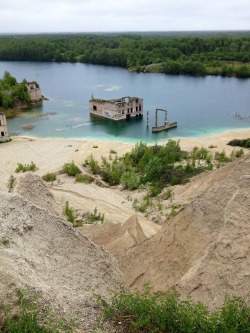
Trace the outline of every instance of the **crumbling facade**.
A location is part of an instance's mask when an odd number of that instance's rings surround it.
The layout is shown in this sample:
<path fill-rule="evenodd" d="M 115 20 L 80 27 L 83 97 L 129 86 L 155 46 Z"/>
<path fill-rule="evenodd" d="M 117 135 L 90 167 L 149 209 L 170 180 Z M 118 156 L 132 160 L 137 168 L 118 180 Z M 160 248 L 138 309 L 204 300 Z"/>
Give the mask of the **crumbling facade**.
<path fill-rule="evenodd" d="M 123 97 L 119 99 L 113 99 L 109 100 L 97 99 L 94 98 L 89 101 L 89 109 L 90 113 L 99 116 L 114 120 L 118 120 L 127 119 L 133 117 L 141 117 L 143 114 L 143 99 L 136 97 L 132 97 L 126 96 L 128 97 Z"/>
<path fill-rule="evenodd" d="M 0 112 L 0 141 L 6 141 L 9 137 L 7 126 L 7 124 L 6 117 L 4 113 Z"/>
<path fill-rule="evenodd" d="M 35 82 L 27 82 L 26 87 L 27 85 L 28 92 L 30 96 L 31 103 L 35 103 L 42 100 L 41 90 L 40 89 L 37 83 Z"/>

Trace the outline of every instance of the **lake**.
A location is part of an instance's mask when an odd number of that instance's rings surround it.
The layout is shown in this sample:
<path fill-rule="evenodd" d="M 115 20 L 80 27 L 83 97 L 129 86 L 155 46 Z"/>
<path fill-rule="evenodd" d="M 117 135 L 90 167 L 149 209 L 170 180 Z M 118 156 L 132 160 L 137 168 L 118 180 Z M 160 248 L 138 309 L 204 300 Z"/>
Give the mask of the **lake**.
<path fill-rule="evenodd" d="M 137 142 L 141 140 L 148 142 L 161 140 L 166 138 L 204 136 L 220 133 L 232 129 L 250 128 L 250 79 L 225 78 L 218 76 L 195 77 L 191 76 L 141 73 L 132 73 L 122 68 L 75 63 L 0 62 L 0 77 L 7 70 L 21 82 L 25 77 L 29 81 L 37 81 L 41 87 L 42 93 L 48 100 L 15 118 L 8 121 L 9 132 L 28 136 L 56 138 L 79 138 L 105 140 L 115 140 L 125 142 Z M 89 116 L 88 102 L 92 95 L 96 98 L 108 99 L 126 96 L 136 96 L 144 99 L 144 119 L 133 119 L 117 122 Z M 151 133 L 151 128 L 154 124 L 156 107 L 168 110 L 168 121 L 178 121 L 178 128 L 158 133 Z M 150 112 L 150 126 L 147 130 L 146 121 L 146 111 Z M 31 124 L 35 127 L 31 130 L 21 129 L 24 124 Z M 158 119 L 159 126 L 164 120 L 163 112 Z"/>

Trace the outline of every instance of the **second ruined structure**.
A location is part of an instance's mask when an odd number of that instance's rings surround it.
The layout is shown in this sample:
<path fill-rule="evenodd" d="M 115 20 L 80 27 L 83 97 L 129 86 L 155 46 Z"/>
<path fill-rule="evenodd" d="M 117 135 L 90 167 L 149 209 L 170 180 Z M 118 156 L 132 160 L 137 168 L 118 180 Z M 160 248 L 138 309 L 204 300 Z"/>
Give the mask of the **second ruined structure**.
<path fill-rule="evenodd" d="M 132 97 L 126 96 L 128 97 L 123 97 L 119 99 L 112 99 L 108 100 L 92 98 L 89 102 L 89 109 L 90 113 L 99 116 L 104 117 L 109 119 L 118 120 L 127 119 L 133 117 L 141 117 L 143 114 L 143 99 L 136 97 Z"/>

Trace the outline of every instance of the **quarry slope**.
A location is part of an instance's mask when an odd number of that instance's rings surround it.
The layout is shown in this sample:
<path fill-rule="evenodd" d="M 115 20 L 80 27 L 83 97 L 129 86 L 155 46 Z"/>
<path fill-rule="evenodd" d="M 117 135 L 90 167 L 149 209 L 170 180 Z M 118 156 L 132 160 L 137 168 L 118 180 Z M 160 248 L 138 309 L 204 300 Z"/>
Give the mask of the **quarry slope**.
<path fill-rule="evenodd" d="M 231 169 L 227 167 L 224 179 L 220 176 L 220 182 L 211 182 L 211 186 L 207 188 L 163 227 L 155 236 L 139 245 L 133 247 L 123 254 L 117 255 L 118 260 L 129 289 L 142 289 L 145 283 L 150 283 L 155 291 L 162 291 L 174 286 L 178 288 L 182 296 L 190 295 L 194 300 L 203 302 L 212 308 L 221 305 L 226 295 L 236 295 L 241 296 L 249 303 L 250 299 L 250 178 L 250 154 L 234 165 Z M 218 171 L 222 175 L 222 168 Z"/>
<path fill-rule="evenodd" d="M 123 277 L 117 266 L 116 259 L 102 248 L 98 247 L 71 227 L 71 225 L 63 219 L 49 212 L 48 202 L 45 209 L 37 205 L 37 194 L 41 193 L 41 200 L 46 197 L 40 186 L 38 192 L 34 194 L 35 204 L 16 194 L 0 192 L 0 295 L 1 299 L 12 288 L 28 286 L 42 293 L 43 298 L 48 304 L 62 312 L 68 319 L 80 311 L 82 329 L 81 332 L 91 332 L 91 321 L 96 319 L 95 308 L 89 286 L 105 298 L 110 296 L 109 290 L 121 290 L 123 286 Z M 22 184 L 33 183 L 22 179 Z M 55 206 L 51 204 L 50 207 L 53 212 Z M 37 176 L 30 177 L 34 180 Z M 34 193 L 36 187 L 33 185 Z M 28 197 L 27 193 L 22 195 Z"/>

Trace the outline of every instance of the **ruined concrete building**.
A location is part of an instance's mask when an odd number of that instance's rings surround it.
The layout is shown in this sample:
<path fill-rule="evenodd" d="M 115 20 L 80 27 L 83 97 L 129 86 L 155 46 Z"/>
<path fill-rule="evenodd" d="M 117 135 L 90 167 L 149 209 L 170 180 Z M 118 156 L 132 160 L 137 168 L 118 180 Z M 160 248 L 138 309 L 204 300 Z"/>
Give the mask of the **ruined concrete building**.
<path fill-rule="evenodd" d="M 6 117 L 4 113 L 0 112 L 0 141 L 5 141 L 9 136 L 8 132 L 7 125 Z"/>
<path fill-rule="evenodd" d="M 39 85 L 35 82 L 27 82 L 26 87 L 27 85 L 28 92 L 30 96 L 31 103 L 35 103 L 42 100 L 43 98 L 41 94 L 41 91 Z"/>
<path fill-rule="evenodd" d="M 119 99 L 114 99 L 108 100 L 98 99 L 92 98 L 89 102 L 89 109 L 90 113 L 99 116 L 115 120 L 120 120 L 129 118 L 134 117 L 141 117 L 143 114 L 143 99 L 136 97 L 132 97 L 126 96 L 128 97 L 123 97 Z"/>

